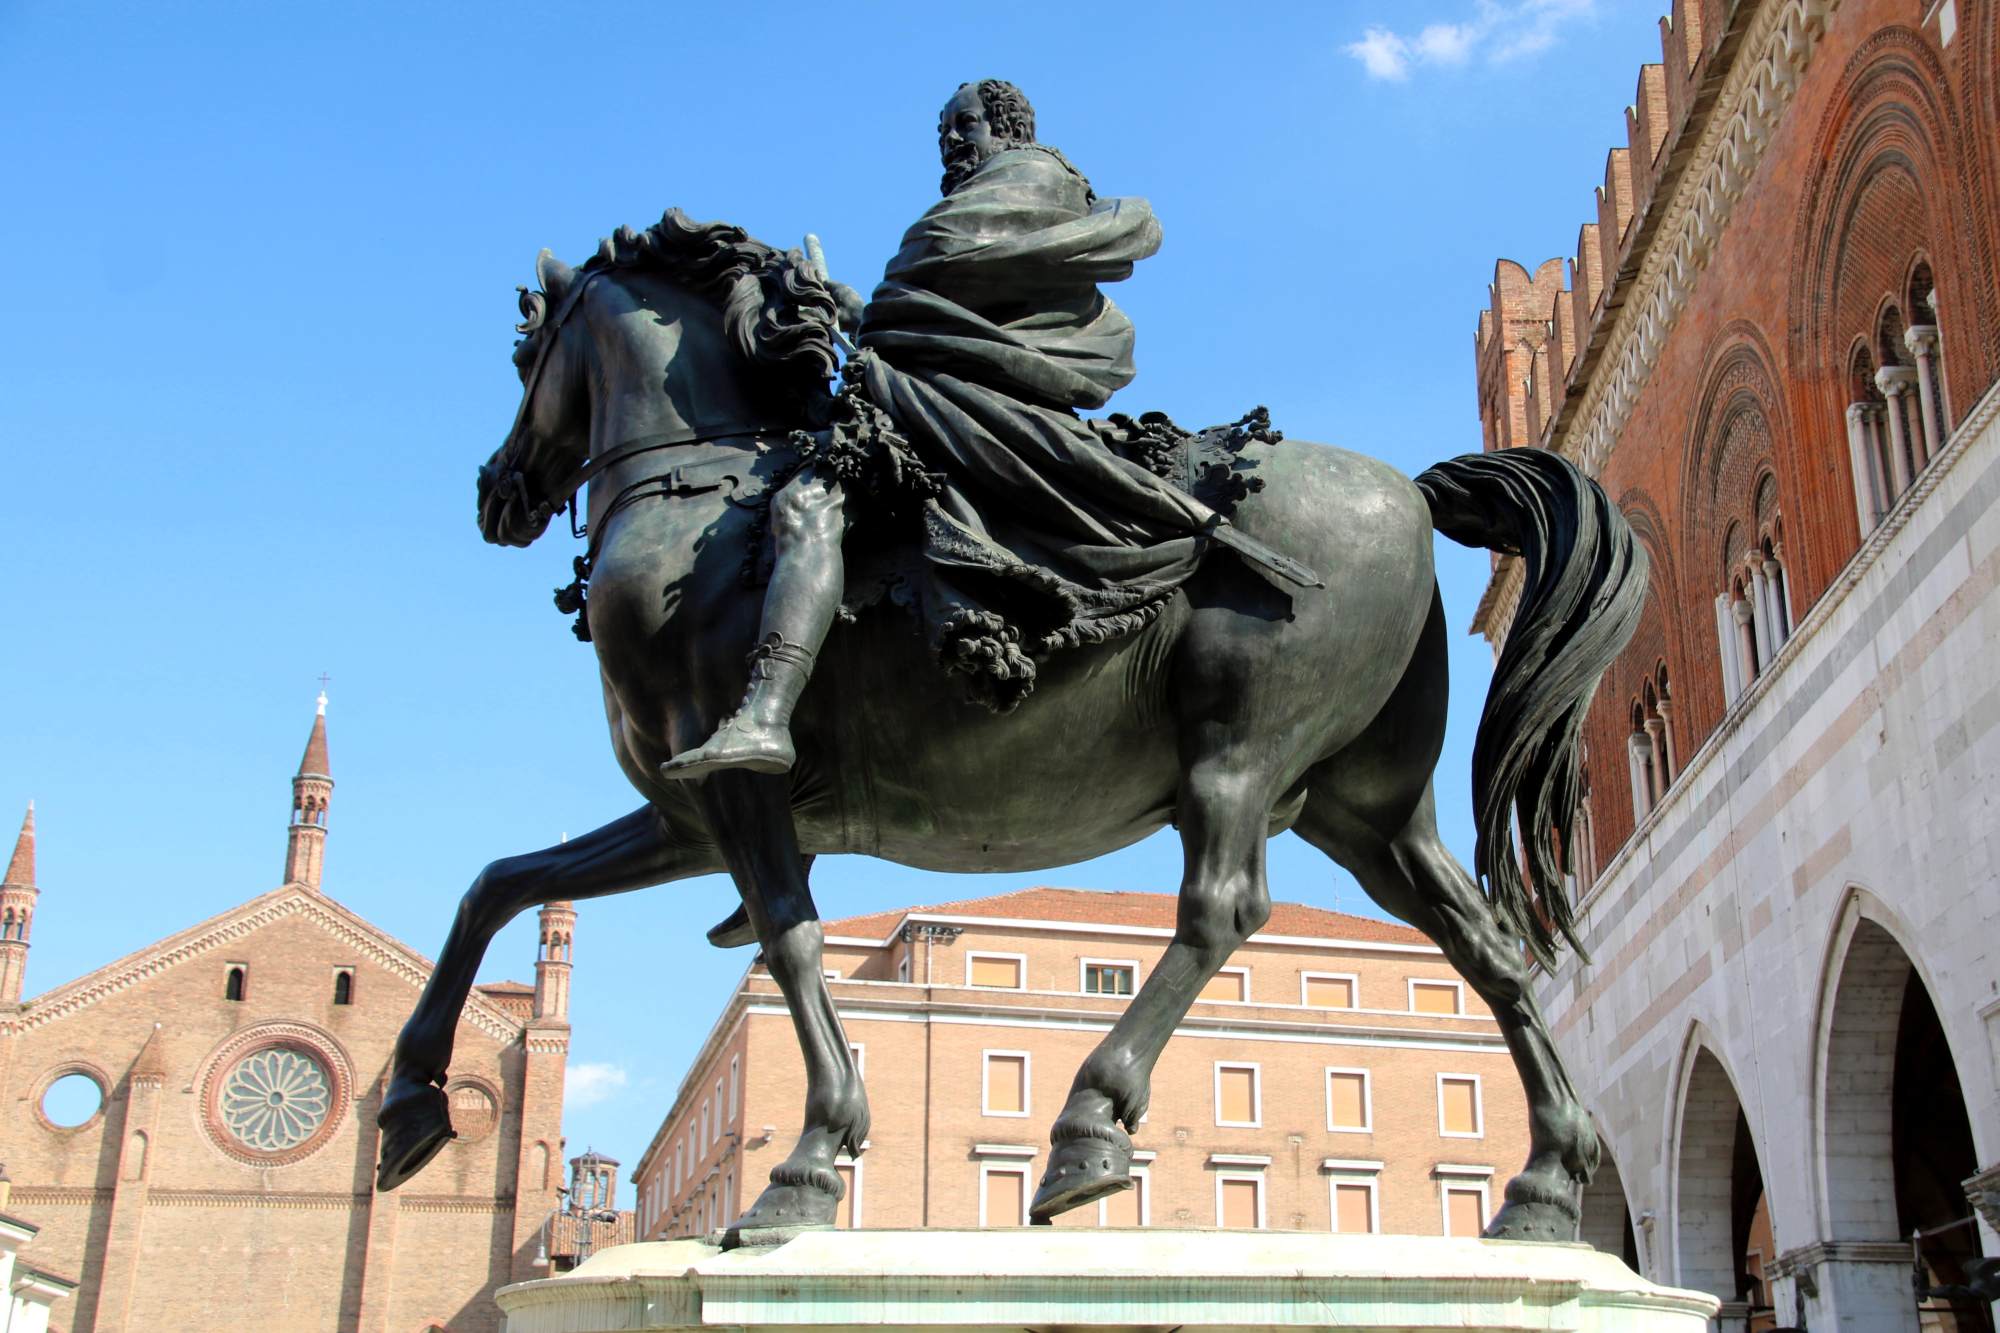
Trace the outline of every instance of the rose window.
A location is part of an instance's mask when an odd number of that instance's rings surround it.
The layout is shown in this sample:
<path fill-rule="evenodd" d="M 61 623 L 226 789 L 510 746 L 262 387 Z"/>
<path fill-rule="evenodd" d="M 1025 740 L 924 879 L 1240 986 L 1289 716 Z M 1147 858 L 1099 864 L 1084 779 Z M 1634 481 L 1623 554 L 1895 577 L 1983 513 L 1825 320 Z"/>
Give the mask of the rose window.
<path fill-rule="evenodd" d="M 334 1102 L 332 1083 L 324 1067 L 310 1055 L 289 1047 L 270 1047 L 246 1056 L 230 1071 L 221 1090 L 219 1112 L 223 1127 L 245 1146 L 260 1152 L 281 1152 L 306 1142 L 326 1121 Z"/>

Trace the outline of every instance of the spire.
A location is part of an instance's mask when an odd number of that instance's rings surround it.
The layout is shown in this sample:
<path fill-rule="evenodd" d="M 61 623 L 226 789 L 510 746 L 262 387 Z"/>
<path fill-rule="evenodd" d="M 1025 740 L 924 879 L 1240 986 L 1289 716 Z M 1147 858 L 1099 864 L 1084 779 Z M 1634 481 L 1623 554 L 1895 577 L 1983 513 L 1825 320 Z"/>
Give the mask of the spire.
<path fill-rule="evenodd" d="M 34 805 L 30 801 L 4 879 L 0 881 L 0 1008 L 17 1006 L 21 998 L 34 912 L 39 895 L 36 879 L 35 853 L 36 839 Z"/>
<path fill-rule="evenodd" d="M 30 800 L 3 883 L 31 888 L 35 886 L 35 852 L 36 840 L 34 802 Z"/>
<path fill-rule="evenodd" d="M 293 794 L 289 829 L 285 883 L 298 883 L 315 892 L 320 889 L 328 811 L 334 783 L 330 775 L 326 729 L 327 697 L 323 687 L 316 700 L 316 713 L 299 768 L 292 780 Z"/>
<path fill-rule="evenodd" d="M 325 717 L 328 698 L 323 688 L 317 698 L 316 715 L 298 771 L 298 776 L 315 776 L 330 777 L 330 765 L 327 746 Z"/>

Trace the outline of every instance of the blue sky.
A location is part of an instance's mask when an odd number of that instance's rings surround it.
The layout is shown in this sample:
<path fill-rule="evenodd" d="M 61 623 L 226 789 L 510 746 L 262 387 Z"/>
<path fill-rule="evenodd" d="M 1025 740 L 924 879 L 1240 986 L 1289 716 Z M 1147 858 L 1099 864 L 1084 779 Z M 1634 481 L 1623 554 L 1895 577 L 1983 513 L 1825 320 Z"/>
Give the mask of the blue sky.
<path fill-rule="evenodd" d="M 1139 327 L 1139 378 L 1113 405 L 1209 424 L 1264 402 L 1286 433 L 1373 452 L 1410 471 L 1478 446 L 1471 333 L 1498 255 L 1534 263 L 1571 245 L 1644 60 L 1658 59 L 1657 0 L 1363 0 L 1313 5 L 712 6 L 0 6 L 0 159 L 10 164 L 0 243 L 11 259 L 0 329 L 0 608 L 0 820 L 37 799 L 42 885 L 28 988 L 39 992 L 277 884 L 290 786 L 322 671 L 332 675 L 330 893 L 424 952 L 435 951 L 457 897 L 484 861 L 592 827 L 636 805 L 606 745 L 593 661 L 548 603 L 575 550 L 554 537 L 524 553 L 483 546 L 473 526 L 473 476 L 514 413 L 513 291 L 544 244 L 575 262 L 619 223 L 647 224 L 670 204 L 789 245 L 816 230 L 836 275 L 865 290 L 936 189 L 935 113 L 959 80 L 1007 76 L 1035 99 L 1040 128 L 1109 195 L 1146 195 L 1164 223 L 1166 247 L 1114 293 Z M 570 1140 L 635 1162 L 745 957 L 711 952 L 699 934 L 734 898 L 711 878 L 583 906 L 577 934 Z M 825 916 L 1050 884 L 1171 891 L 1180 854 L 1166 834 L 1110 857 L 1036 876 L 942 877 L 850 857 L 822 860 L 814 885 Z M 1469 858 L 1468 747 L 1491 662 L 1481 641 L 1455 639 L 1453 728 L 1438 787 L 1447 839 Z M 1289 836 L 1272 848 L 1275 895 L 1371 911 L 1346 876 Z M 1455 630 L 1469 623 L 1487 557 L 1440 543 L 1440 569 Z M 532 930 L 524 919 L 498 939 L 483 979 L 531 976 Z"/>

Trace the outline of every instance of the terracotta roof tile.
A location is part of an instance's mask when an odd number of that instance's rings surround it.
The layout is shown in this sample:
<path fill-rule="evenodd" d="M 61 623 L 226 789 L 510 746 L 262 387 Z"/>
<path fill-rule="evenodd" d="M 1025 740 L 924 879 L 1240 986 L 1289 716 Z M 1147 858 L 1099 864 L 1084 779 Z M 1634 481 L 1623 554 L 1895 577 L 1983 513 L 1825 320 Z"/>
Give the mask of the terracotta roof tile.
<path fill-rule="evenodd" d="M 946 915 L 1172 929 L 1175 924 L 1178 898 L 1172 894 L 1034 887 L 994 896 L 866 914 L 828 922 L 827 934 L 876 939 L 885 938 L 907 914 Z M 1382 943 L 1427 944 L 1431 942 L 1419 931 L 1397 923 L 1293 903 L 1277 902 L 1260 934 L 1315 938 L 1332 938 Z"/>

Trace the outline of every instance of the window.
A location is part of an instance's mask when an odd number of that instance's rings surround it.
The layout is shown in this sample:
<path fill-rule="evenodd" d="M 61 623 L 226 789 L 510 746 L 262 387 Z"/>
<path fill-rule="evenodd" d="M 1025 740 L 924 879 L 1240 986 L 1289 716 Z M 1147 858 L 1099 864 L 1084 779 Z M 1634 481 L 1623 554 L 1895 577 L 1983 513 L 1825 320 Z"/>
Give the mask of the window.
<path fill-rule="evenodd" d="M 1408 982 L 1409 1011 L 1413 1013 L 1445 1015 L 1461 1015 L 1463 1011 L 1463 983 L 1455 981 L 1422 981 L 1413 979 Z"/>
<path fill-rule="evenodd" d="M 337 1006 L 351 1005 L 352 1001 L 354 974 L 351 968 L 335 969 L 332 1003 Z"/>
<path fill-rule="evenodd" d="M 247 965 L 239 964 L 231 964 L 226 971 L 224 998 L 228 1001 L 239 1002 L 245 999 L 247 981 Z"/>
<path fill-rule="evenodd" d="M 1448 1137 L 1483 1137 L 1483 1127 L 1479 1075 L 1438 1074 L 1437 1079 L 1440 1135 Z"/>
<path fill-rule="evenodd" d="M 1016 954 L 968 953 L 967 958 L 967 985 L 973 987 L 1018 990 L 1025 988 L 1025 955 Z"/>
<path fill-rule="evenodd" d="M 727 1226 L 736 1220 L 736 1193 L 734 1184 L 733 1171 L 724 1175 L 722 1189 L 722 1201 L 723 1215 L 721 1219 L 722 1225 Z"/>
<path fill-rule="evenodd" d="M 1327 1129 L 1336 1132 L 1369 1132 L 1372 1128 L 1372 1111 L 1369 1073 L 1366 1069 L 1329 1067 L 1326 1071 L 1327 1085 Z"/>
<path fill-rule="evenodd" d="M 1125 960 L 1099 960 L 1086 958 L 1081 961 L 1081 990 L 1086 994 L 1129 996 L 1136 990 L 1137 963 Z"/>
<path fill-rule="evenodd" d="M 710 1126 L 710 1103 L 705 1099 L 700 1107 L 694 1142 L 696 1156 L 712 1142 Z"/>
<path fill-rule="evenodd" d="M 1443 1230 L 1446 1236 L 1476 1238 L 1481 1235 L 1489 1212 L 1487 1181 L 1473 1173 L 1491 1168 L 1455 1168 L 1441 1165 L 1438 1169 Z"/>
<path fill-rule="evenodd" d="M 984 1055 L 984 1066 L 982 1082 L 982 1110 L 985 1115 L 1027 1117 L 1030 1113 L 1029 1055 L 1026 1051 L 986 1051 Z"/>
<path fill-rule="evenodd" d="M 1262 1229 L 1265 1225 L 1265 1212 L 1261 1175 L 1231 1172 L 1216 1174 L 1216 1217 L 1218 1226 L 1234 1229 Z"/>
<path fill-rule="evenodd" d="M 1337 1234 L 1367 1234 L 1380 1231 L 1378 1189 L 1381 1162 L 1330 1159 L 1324 1164 L 1328 1174 L 1331 1230 Z"/>
<path fill-rule="evenodd" d="M 858 1229 L 862 1224 L 862 1203 L 861 1196 L 862 1162 L 843 1153 L 836 1159 L 835 1170 L 843 1186 L 844 1193 L 837 1207 L 834 1225 L 838 1229 Z"/>
<path fill-rule="evenodd" d="M 1260 1066 L 1252 1063 L 1217 1062 L 1214 1067 L 1215 1124 L 1222 1127 L 1261 1127 Z"/>
<path fill-rule="evenodd" d="M 1227 967 L 1219 970 L 1208 982 L 1198 996 L 1200 1000 L 1215 1002 L 1248 1002 L 1250 995 L 1248 968 Z"/>
<path fill-rule="evenodd" d="M 911 960 L 909 954 L 906 950 L 898 960 L 897 971 L 897 982 L 908 984 L 911 980 Z"/>
<path fill-rule="evenodd" d="M 1150 1168 L 1134 1165 L 1129 1170 L 1132 1188 L 1104 1197 L 1097 1204 L 1097 1225 L 1101 1227 L 1140 1227 L 1150 1225 Z"/>
<path fill-rule="evenodd" d="M 1351 1009 L 1358 1006 L 1358 978 L 1351 974 L 1339 974 L 1306 972 L 1301 975 L 1301 1004 L 1307 1007 L 1335 1009 Z"/>
<path fill-rule="evenodd" d="M 729 1065 L 727 1111 L 729 1123 L 734 1124 L 738 1115 L 740 1082 L 739 1076 L 740 1066 L 740 1056 L 732 1055 Z"/>
<path fill-rule="evenodd" d="M 1027 1225 L 1028 1189 L 1028 1169 L 1026 1165 L 994 1163 L 988 1162 L 980 1166 L 980 1225 L 994 1227 Z"/>

